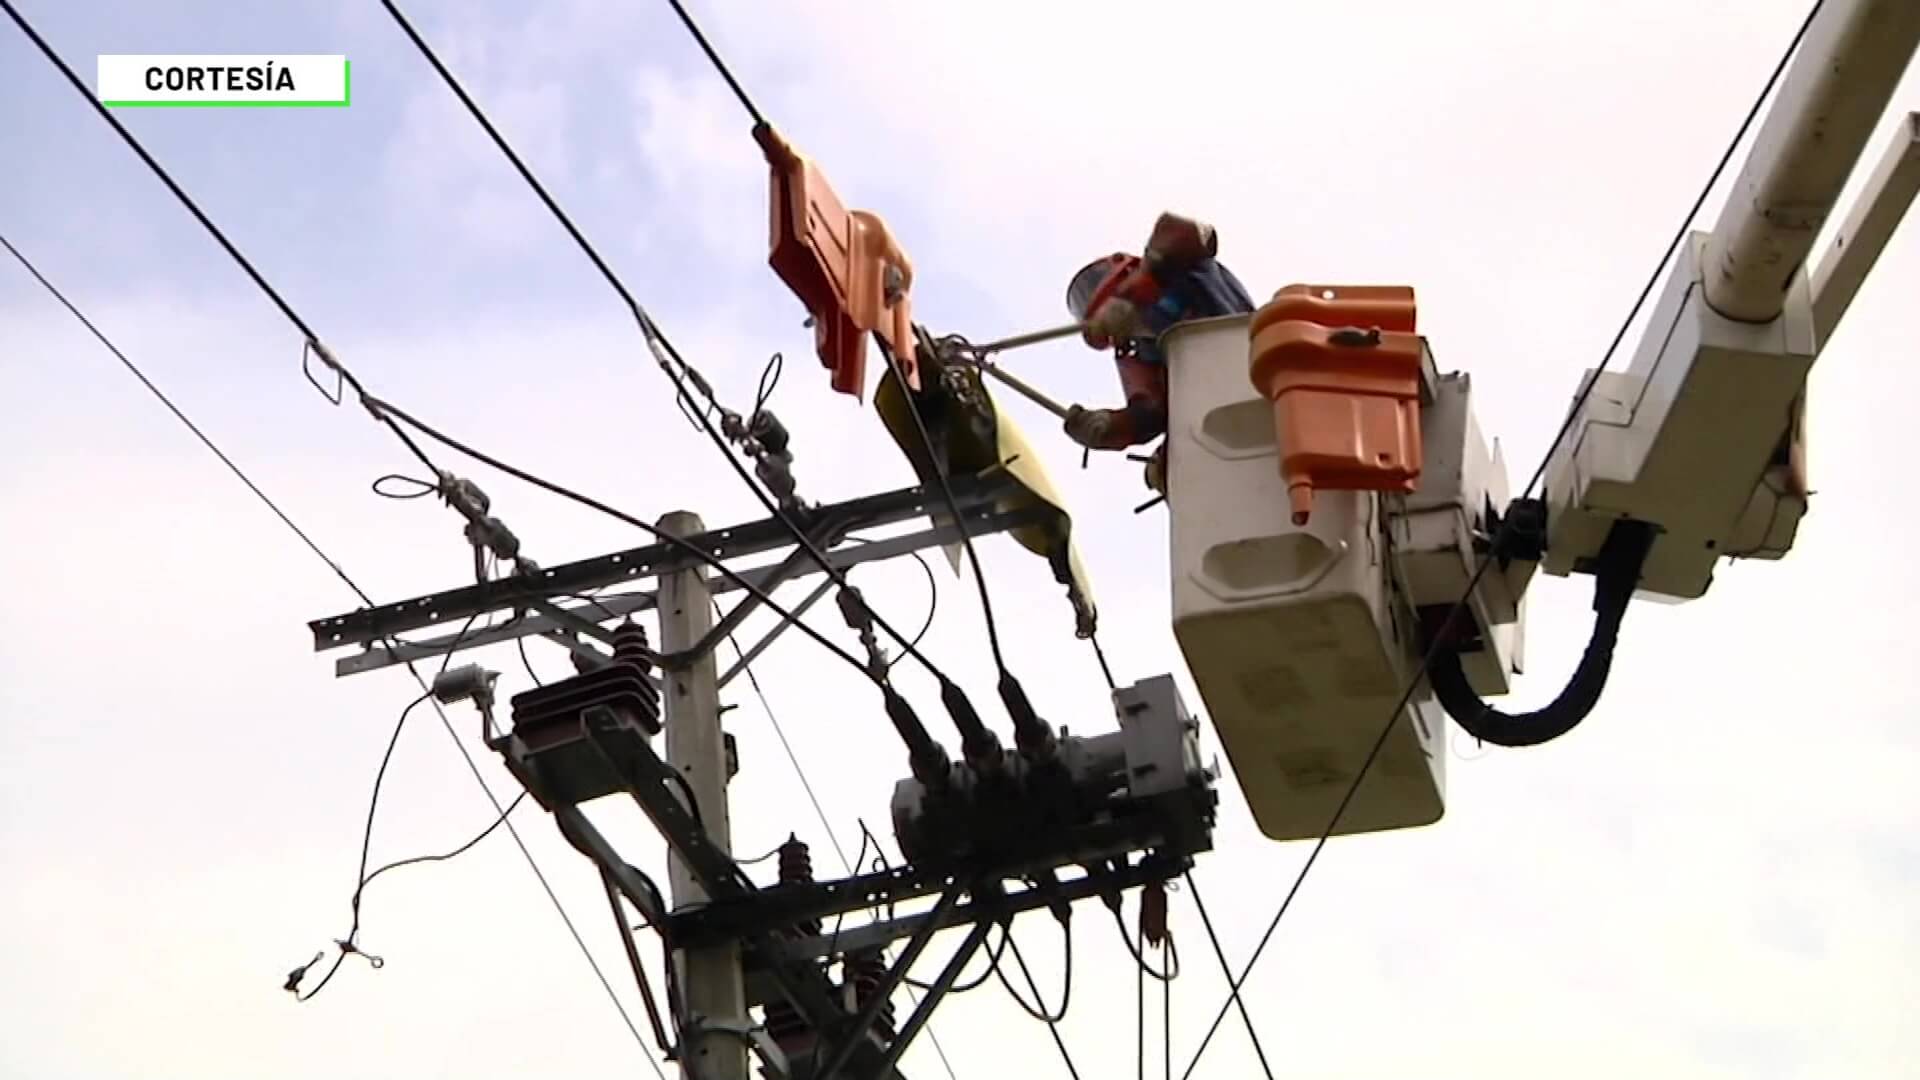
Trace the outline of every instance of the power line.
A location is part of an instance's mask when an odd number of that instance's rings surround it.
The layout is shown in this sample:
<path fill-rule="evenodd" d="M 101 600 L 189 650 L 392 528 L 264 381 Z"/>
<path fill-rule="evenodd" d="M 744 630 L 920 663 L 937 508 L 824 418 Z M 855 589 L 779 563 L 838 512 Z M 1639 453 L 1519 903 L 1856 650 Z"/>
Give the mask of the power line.
<path fill-rule="evenodd" d="M 753 101 L 711 44 L 680 0 L 667 0 L 685 26 L 757 127 L 766 124 L 764 117 Z"/>
<path fill-rule="evenodd" d="M 306 336 L 307 344 L 356 396 L 373 417 L 396 435 L 417 460 L 438 478 L 444 475 L 395 418 L 404 419 L 427 434 L 434 434 L 431 430 L 408 417 L 404 412 L 373 396 L 355 375 L 335 358 L 318 339 L 309 326 L 205 213 L 199 207 L 171 176 L 119 122 L 108 109 L 93 97 L 71 68 L 14 8 L 10 0 L 0 0 L 0 9 L 4 9 L 39 48 L 43 54 L 114 129 L 128 145 L 260 287 L 296 328 Z M 666 533 L 652 525 L 612 510 L 592 500 L 588 500 L 509 467 L 500 465 L 488 457 L 468 453 L 526 481 L 592 506 L 631 524 L 701 560 L 776 612 L 785 612 L 766 592 L 733 571 L 714 555 L 682 538 Z M 803 624 L 803 630 L 848 662 L 865 671 L 865 665 Z M 844 584 L 837 568 L 831 567 L 816 549 L 812 549 L 815 557 Z M 367 606 L 377 606 L 365 592 L 355 587 L 354 591 Z M 418 485 L 426 482 L 404 477 L 397 478 Z M 785 523 L 799 535 L 797 527 L 788 519 Z M 340 575 L 340 568 L 329 560 L 329 565 Z M 302 534 L 302 538 L 311 548 L 313 543 Z M 728 454 L 728 461 L 733 462 L 732 454 Z M 711 392 L 709 387 L 707 395 L 711 402 Z M 494 808 L 500 808 L 496 799 Z"/>
<path fill-rule="evenodd" d="M 412 44 L 471 115 L 629 309 L 658 366 L 669 378 L 683 402 L 692 400 L 686 382 L 693 380 L 711 405 L 717 406 L 710 383 L 685 361 L 637 299 L 533 173 L 445 64 L 392 0 L 380 1 Z M 838 587 L 847 588 L 845 575 L 780 505 L 764 491 L 728 446 L 725 436 L 715 427 L 705 409 L 692 414 L 699 427 L 770 514 L 786 526 L 797 543 Z M 904 636 L 876 613 L 874 623 L 884 630 L 944 686 L 953 682 Z"/>
<path fill-rule="evenodd" d="M 877 343 L 899 387 L 922 448 L 961 540 L 973 572 L 991 654 L 1001 681 L 1001 692 L 1011 708 L 1016 702 L 1030 715 L 1032 710 L 1005 660 L 985 571 L 951 484 L 947 468 L 908 386 L 901 360 L 885 342 Z M 1072 979 L 1072 926 L 1063 920 L 1065 959 L 1065 985 L 1058 1015 L 1045 1013 L 1038 989 L 1010 932 L 1010 926 L 1004 929 L 1003 944 L 1011 944 L 1015 960 L 1035 997 L 1035 1006 L 1030 1007 L 1005 977 L 995 953 L 990 969 L 1017 1004 L 1031 1015 L 1045 1022 L 1070 1074 L 1078 1079 L 1077 1069 L 1057 1025 L 1064 1018 L 1071 999 Z M 766 127 L 766 119 L 679 0 L 668 0 L 684 25 L 757 126 Z M 1118 689 L 1097 638 L 1092 644 L 1103 675 L 1110 689 Z"/>
<path fill-rule="evenodd" d="M 293 533 L 365 604 L 375 606 L 369 594 L 303 530 L 199 427 L 167 395 L 12 244 L 0 236 L 0 244 L 128 370 Z M 646 1043 L 532 854 L 510 820 L 505 825 L 522 855 L 635 1040 L 645 1049 Z M 486 798 L 504 820 L 506 812 L 438 701 L 428 700 Z M 430 687 L 412 661 L 405 666 L 424 693 L 430 693 Z M 0 0 L 0 5 L 19 21 L 8 0 Z"/>
<path fill-rule="evenodd" d="M 696 545 L 601 501 L 521 469 L 430 426 L 390 403 L 370 398 L 375 407 L 435 442 L 528 484 L 597 511 L 676 545 L 697 556 L 742 590 L 752 595 L 771 611 L 781 616 L 844 662 L 872 677 L 864 663 L 776 602 L 766 590 L 751 582 L 720 559 Z"/>
<path fill-rule="evenodd" d="M 1073 1058 L 1059 1030 L 1059 1021 L 1065 1017 L 1071 999 L 1072 977 L 1072 938 L 1069 924 L 1063 922 L 1065 980 L 1062 1001 L 1057 1015 L 1051 1015 L 1029 1008 L 1023 998 L 1015 992 L 996 963 L 993 969 L 1008 993 L 1025 1011 L 1046 1023 L 1051 1037 L 1065 1066 L 1073 1080 L 1081 1080 Z M 1041 1002 L 1041 995 L 1036 981 L 1027 966 L 1016 942 L 1012 942 L 1009 927 L 1004 930 L 1016 963 L 1037 1004 Z"/>
<path fill-rule="evenodd" d="M 18 11 L 10 0 L 0 0 L 0 5 L 49 62 L 55 66 L 77 92 L 147 166 L 306 339 L 308 346 L 363 398 L 364 391 L 356 379 L 337 364 L 312 328 L 253 264 L 103 103 L 94 96 L 85 83 L 66 62 Z M 431 468 L 432 464 L 404 431 L 385 421 L 418 460 Z"/>
<path fill-rule="evenodd" d="M 1619 326 L 1596 369 L 1577 394 L 1566 417 L 1520 497 L 1529 498 L 1540 483 L 1554 455 L 1579 418 L 1582 407 L 1609 366 L 1637 316 L 1660 281 L 1663 272 L 1754 123 L 1825 1 L 1816 0 L 1764 84 Z M 1436 635 L 1358 770 L 1237 979 L 1229 979 L 1230 998 L 1221 1005 L 1182 1077 L 1190 1077 L 1287 911 L 1391 733 L 1445 640 Z M 1465 607 L 1513 528 L 1513 517 L 1505 519 L 1462 594 L 1439 625 L 1449 625 Z"/>
<path fill-rule="evenodd" d="M 729 634 L 728 639 L 743 663 L 743 672 L 770 723 L 817 817 L 845 871 L 850 876 L 856 873 L 855 864 L 848 859 L 843 846 L 802 764 L 743 650 L 733 635 Z M 917 551 L 913 556 L 927 575 L 930 588 L 929 610 L 923 625 L 913 640 L 917 644 L 930 629 L 938 608 L 937 582 L 928 563 Z M 927 1026 L 928 1038 L 951 1080 L 957 1080 L 957 1075 L 930 1020 Z M 903 979 L 908 996 L 917 1006 L 920 1000 L 909 979 Z M 948 991 L 958 993 L 958 987 Z"/>
<path fill-rule="evenodd" d="M 981 603 L 986 632 L 995 665 L 1002 679 L 1011 679 L 1003 654 L 992 602 L 983 567 L 952 488 L 948 473 L 919 409 L 913 401 L 900 360 L 884 342 L 879 347 L 900 387 L 914 426 L 968 557 Z M 764 116 L 680 0 L 667 0 L 685 27 L 705 54 L 716 71 L 727 84 L 757 127 L 768 126 Z"/>
<path fill-rule="evenodd" d="M 1267 1080 L 1273 1080 L 1274 1073 L 1262 1046 L 1256 1026 L 1238 989 L 1232 982 L 1232 971 L 1221 942 L 1198 890 L 1190 870 L 1183 875 L 1188 890 L 1191 894 L 1214 953 L 1220 965 L 1223 975 L 1228 978 L 1230 987 L 1230 1001 L 1239 1011 L 1258 1061 Z"/>

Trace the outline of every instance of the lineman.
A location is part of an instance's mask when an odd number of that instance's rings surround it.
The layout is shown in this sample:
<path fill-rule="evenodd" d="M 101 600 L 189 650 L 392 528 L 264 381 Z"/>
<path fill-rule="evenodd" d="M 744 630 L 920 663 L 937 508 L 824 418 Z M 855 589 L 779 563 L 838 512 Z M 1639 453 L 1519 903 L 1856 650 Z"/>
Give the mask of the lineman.
<path fill-rule="evenodd" d="M 1168 378 L 1157 336 L 1182 321 L 1253 312 L 1255 305 L 1237 278 L 1217 258 L 1217 235 L 1212 226 L 1167 212 L 1156 221 L 1143 259 L 1118 253 L 1089 262 L 1071 281 L 1066 302 L 1075 319 L 1085 322 L 1084 341 L 1096 349 L 1113 348 L 1125 405 L 1118 409 L 1071 407 L 1064 426 L 1068 435 L 1087 449 L 1118 450 L 1144 445 L 1163 435 L 1167 427 Z M 1164 444 L 1148 463 L 1147 485 L 1164 494 Z"/>

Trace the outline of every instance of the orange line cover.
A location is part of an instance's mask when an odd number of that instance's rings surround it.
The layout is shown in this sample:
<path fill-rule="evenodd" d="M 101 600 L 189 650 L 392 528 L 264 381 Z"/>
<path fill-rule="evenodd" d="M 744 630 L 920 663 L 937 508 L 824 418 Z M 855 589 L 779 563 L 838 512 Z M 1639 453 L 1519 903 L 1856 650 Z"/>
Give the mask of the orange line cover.
<path fill-rule="evenodd" d="M 912 266 L 881 218 L 865 211 L 848 210 L 818 168 L 767 125 L 753 132 L 771 167 L 771 267 L 804 304 L 813 318 L 819 359 L 830 372 L 832 389 L 864 399 L 867 332 L 876 333 L 896 357 L 909 388 L 919 389 L 909 291 L 913 280 Z"/>
<path fill-rule="evenodd" d="M 1403 286 L 1332 286 L 1295 284 L 1280 290 L 1251 320 L 1250 376 L 1255 387 L 1272 402 L 1282 474 L 1288 485 L 1293 520 L 1298 526 L 1308 522 L 1314 489 L 1413 492 L 1421 471 L 1420 388 L 1424 349 L 1417 332 L 1414 290 Z"/>

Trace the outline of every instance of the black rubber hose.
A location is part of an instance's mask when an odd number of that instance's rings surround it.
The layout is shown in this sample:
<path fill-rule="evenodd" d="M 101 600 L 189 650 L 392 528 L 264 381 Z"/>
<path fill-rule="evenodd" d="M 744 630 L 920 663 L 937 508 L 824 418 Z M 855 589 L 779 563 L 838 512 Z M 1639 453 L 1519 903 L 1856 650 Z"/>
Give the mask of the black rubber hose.
<path fill-rule="evenodd" d="M 1593 631 L 1575 673 L 1552 703 L 1531 712 L 1510 715 L 1489 705 L 1471 688 L 1457 650 L 1442 650 L 1428 667 L 1429 681 L 1440 704 L 1462 729 L 1480 741 L 1508 748 L 1540 745 L 1564 735 L 1584 720 L 1596 705 L 1607 682 L 1620 627 L 1654 536 L 1652 528 L 1642 522 L 1616 522 L 1596 559 L 1594 608 L 1596 615 Z"/>

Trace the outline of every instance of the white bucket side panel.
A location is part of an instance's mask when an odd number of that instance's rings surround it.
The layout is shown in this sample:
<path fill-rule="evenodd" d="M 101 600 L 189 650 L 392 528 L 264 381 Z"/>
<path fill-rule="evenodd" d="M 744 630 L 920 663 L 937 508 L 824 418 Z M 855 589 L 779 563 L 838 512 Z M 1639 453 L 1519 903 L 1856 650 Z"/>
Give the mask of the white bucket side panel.
<path fill-rule="evenodd" d="M 1194 680 L 1259 828 L 1276 841 L 1319 836 L 1405 687 L 1407 645 L 1388 611 L 1388 558 L 1377 496 L 1364 492 L 1317 491 L 1310 523 L 1294 526 L 1277 458 L 1271 408 L 1248 380 L 1248 315 L 1182 324 L 1163 338 L 1170 378 L 1168 504 L 1170 510 L 1173 628 Z M 1335 833 L 1361 832 L 1429 824 L 1442 815 L 1442 720 L 1407 709 Z"/>

